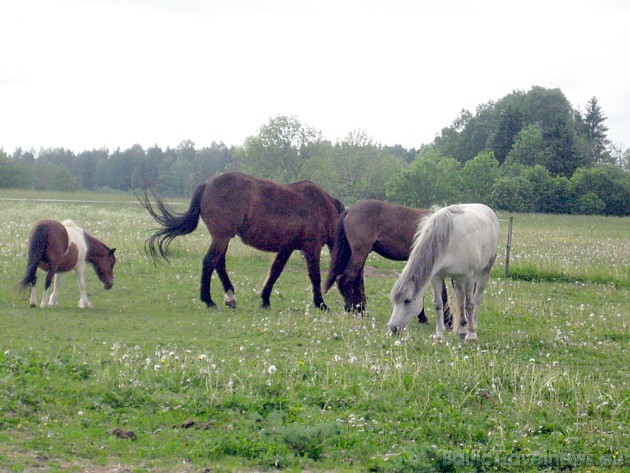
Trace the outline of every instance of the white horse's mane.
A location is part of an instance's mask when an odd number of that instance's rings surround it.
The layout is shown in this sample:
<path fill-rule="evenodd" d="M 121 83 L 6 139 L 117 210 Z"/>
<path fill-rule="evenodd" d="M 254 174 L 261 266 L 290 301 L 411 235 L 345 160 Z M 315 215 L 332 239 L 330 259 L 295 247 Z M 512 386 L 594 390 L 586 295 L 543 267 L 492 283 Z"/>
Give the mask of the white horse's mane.
<path fill-rule="evenodd" d="M 421 220 L 418 227 L 407 264 L 392 290 L 392 300 L 399 300 L 410 284 L 414 284 L 414 293 L 419 292 L 430 280 L 438 256 L 443 255 L 451 237 L 453 218 L 453 213 L 462 213 L 458 206 L 438 209 Z"/>

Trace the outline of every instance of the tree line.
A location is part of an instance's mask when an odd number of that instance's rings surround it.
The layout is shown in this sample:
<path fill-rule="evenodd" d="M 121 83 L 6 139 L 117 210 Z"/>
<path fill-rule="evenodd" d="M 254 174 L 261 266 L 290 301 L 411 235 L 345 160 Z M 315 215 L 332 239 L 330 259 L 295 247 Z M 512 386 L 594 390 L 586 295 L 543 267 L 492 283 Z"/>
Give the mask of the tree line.
<path fill-rule="evenodd" d="M 364 131 L 351 131 L 344 139 L 334 143 L 324 138 L 321 132 L 290 116 L 273 117 L 240 146 L 228 147 L 220 141 L 199 149 L 188 139 L 174 148 L 132 146 L 125 150 L 90 150 L 76 154 L 63 148 L 43 149 L 38 152 L 16 149 L 10 156 L 0 148 L 0 187 L 57 190 L 129 191 L 129 187 L 155 186 L 165 195 L 188 196 L 201 181 L 227 170 L 239 170 L 279 182 L 311 179 L 347 204 L 366 198 L 387 200 L 419 208 L 458 202 L 483 202 L 502 211 L 596 214 L 630 216 L 630 153 L 607 140 L 606 118 L 595 97 L 588 101 L 583 112 L 573 107 L 560 90 L 534 87 L 528 91 L 516 91 L 497 101 L 478 106 L 475 115 L 465 109 L 451 125 L 442 129 L 433 142 L 416 149 L 376 144 Z"/>

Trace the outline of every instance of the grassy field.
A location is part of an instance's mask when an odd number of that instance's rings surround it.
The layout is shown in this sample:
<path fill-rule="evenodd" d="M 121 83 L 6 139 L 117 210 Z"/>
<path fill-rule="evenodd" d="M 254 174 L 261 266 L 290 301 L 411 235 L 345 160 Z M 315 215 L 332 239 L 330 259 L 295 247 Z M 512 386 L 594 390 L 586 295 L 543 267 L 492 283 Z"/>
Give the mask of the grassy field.
<path fill-rule="evenodd" d="M 198 278 L 209 237 L 202 224 L 192 235 L 175 240 L 170 264 L 153 265 L 142 248 L 154 224 L 130 195 L 57 194 L 47 203 L 48 194 L 4 192 L 0 196 L 27 200 L 0 200 L 0 471 L 170 472 L 341 471 L 405 472 L 426 471 L 617 471 L 630 466 L 629 410 L 630 219 L 515 214 L 511 265 L 513 278 L 503 277 L 506 223 L 502 221 L 500 255 L 481 307 L 478 343 L 464 345 L 449 335 L 445 344 L 433 343 L 433 313 L 427 312 L 431 325 L 412 324 L 401 337 L 390 337 L 385 326 L 390 315 L 389 292 L 402 265 L 371 255 L 366 269 L 369 313 L 366 317 L 348 316 L 336 288 L 324 297 L 332 310 L 325 313 L 312 308 L 310 286 L 301 256 L 295 253 L 273 291 L 271 310 L 260 310 L 259 292 L 273 256 L 232 241 L 227 262 L 236 290 L 238 309 L 207 309 L 198 299 Z M 105 292 L 91 268 L 86 275 L 92 310 L 77 309 L 79 295 L 74 274 L 64 276 L 59 306 L 45 310 L 28 308 L 28 297 L 14 290 L 26 264 L 26 239 L 31 224 L 41 218 L 71 219 L 118 251 L 114 289 Z M 213 278 L 213 299 L 223 301 L 220 283 Z M 324 254 L 321 268 L 326 271 L 329 260 Z"/>

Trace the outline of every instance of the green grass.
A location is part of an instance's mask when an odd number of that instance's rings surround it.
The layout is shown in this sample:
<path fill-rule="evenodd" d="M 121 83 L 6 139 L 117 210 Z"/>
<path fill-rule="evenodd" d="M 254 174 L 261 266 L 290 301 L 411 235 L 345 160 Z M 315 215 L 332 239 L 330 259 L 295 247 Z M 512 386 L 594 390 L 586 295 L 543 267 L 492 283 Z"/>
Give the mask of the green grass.
<path fill-rule="evenodd" d="M 391 311 L 387 296 L 402 265 L 372 255 L 368 261 L 368 317 L 348 316 L 336 289 L 325 296 L 331 311 L 324 313 L 312 308 L 310 286 L 301 256 L 295 253 L 275 287 L 270 311 L 260 309 L 259 292 L 273 256 L 244 247 L 237 239 L 231 243 L 227 264 L 236 289 L 238 310 L 208 310 L 198 299 L 199 271 L 210 239 L 203 225 L 193 234 L 175 241 L 170 264 L 152 265 L 142 247 L 155 223 L 128 197 L 59 195 L 58 199 L 108 201 L 104 203 L 50 203 L 39 201 L 0 201 L 0 273 L 0 471 L 110 471 L 121 466 L 128 471 L 198 471 L 245 472 L 272 470 L 297 471 L 535 471 L 539 470 L 616 471 L 629 461 L 628 383 L 629 219 L 519 215 L 515 217 L 511 266 L 514 272 L 529 270 L 533 278 L 503 278 L 503 260 L 495 268 L 482 305 L 478 343 L 464 345 L 451 336 L 444 345 L 432 342 L 433 326 L 411 325 L 401 337 L 389 337 L 385 327 Z M 105 292 L 91 269 L 86 279 L 93 310 L 77 309 L 78 291 L 73 274 L 64 275 L 59 306 L 45 310 L 28 308 L 27 298 L 13 289 L 24 271 L 26 239 L 31 223 L 43 217 L 73 220 L 117 250 L 116 285 Z M 212 290 L 215 301 L 223 300 L 219 281 L 214 277 Z M 135 439 L 120 438 L 112 433 L 117 428 L 134 433 Z M 567 278 L 539 277 L 546 274 L 564 274 Z M 504 250 L 505 229 L 503 225 L 500 253 Z M 323 254 L 323 270 L 330 259 Z"/>

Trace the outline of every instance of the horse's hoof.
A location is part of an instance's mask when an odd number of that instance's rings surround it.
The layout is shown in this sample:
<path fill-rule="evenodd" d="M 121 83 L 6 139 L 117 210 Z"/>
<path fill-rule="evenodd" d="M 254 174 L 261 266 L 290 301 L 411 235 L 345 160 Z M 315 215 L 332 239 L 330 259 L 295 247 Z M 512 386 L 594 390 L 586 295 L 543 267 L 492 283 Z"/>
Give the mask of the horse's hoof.
<path fill-rule="evenodd" d="M 232 309 L 236 309 L 237 307 L 237 305 L 236 300 L 228 300 L 230 301 L 225 301 L 225 305 L 230 308 Z"/>
<path fill-rule="evenodd" d="M 329 309 L 325 303 L 321 303 L 318 307 L 318 309 L 322 310 L 323 311 L 328 311 Z"/>
<path fill-rule="evenodd" d="M 464 339 L 465 343 L 469 343 L 477 341 L 477 334 L 475 333 L 468 333 Z"/>
<path fill-rule="evenodd" d="M 32 308 L 36 308 L 37 306 L 37 304 L 35 303 L 30 303 L 30 307 Z"/>

